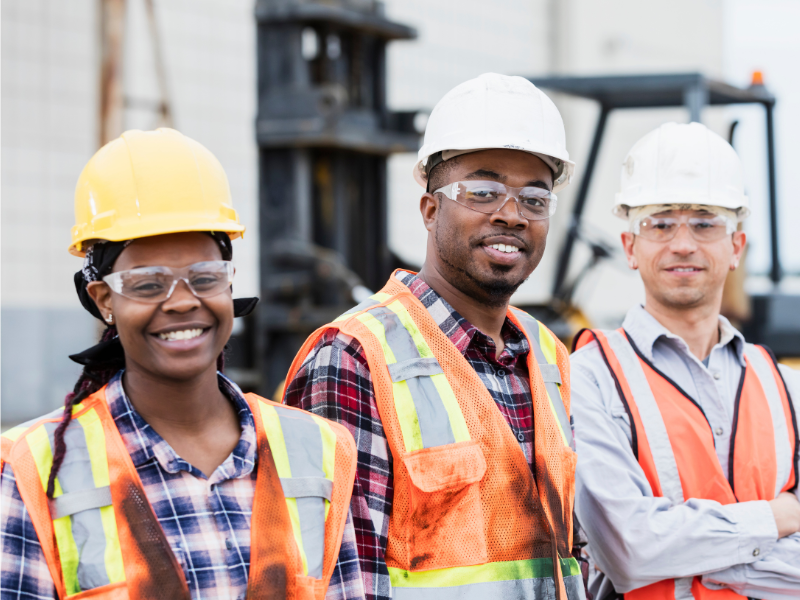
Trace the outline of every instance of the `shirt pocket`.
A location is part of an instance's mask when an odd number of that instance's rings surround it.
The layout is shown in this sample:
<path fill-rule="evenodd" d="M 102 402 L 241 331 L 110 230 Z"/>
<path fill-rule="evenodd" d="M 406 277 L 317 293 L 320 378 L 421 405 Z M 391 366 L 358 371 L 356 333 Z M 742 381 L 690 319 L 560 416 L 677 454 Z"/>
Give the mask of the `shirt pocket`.
<path fill-rule="evenodd" d="M 409 475 L 410 520 L 407 539 L 410 570 L 417 571 L 486 563 L 488 559 L 483 513 L 480 494 L 480 483 L 487 470 L 486 462 L 482 449 L 476 441 L 471 440 L 416 451 L 403 457 L 403 462 Z"/>

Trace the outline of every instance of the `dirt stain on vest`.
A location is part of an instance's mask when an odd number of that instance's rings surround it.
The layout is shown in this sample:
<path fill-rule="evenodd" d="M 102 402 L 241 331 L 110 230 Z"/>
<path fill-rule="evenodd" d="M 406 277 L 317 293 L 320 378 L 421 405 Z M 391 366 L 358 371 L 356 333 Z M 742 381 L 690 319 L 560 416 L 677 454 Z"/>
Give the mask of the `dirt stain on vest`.
<path fill-rule="evenodd" d="M 427 553 L 413 558 L 410 562 L 410 567 L 413 569 L 417 568 L 421 564 L 433 556 Z"/>

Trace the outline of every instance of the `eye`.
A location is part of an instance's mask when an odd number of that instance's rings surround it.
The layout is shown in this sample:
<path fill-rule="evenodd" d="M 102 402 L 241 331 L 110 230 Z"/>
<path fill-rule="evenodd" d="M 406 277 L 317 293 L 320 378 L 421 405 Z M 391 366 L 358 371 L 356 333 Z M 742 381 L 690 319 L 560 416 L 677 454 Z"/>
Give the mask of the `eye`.
<path fill-rule="evenodd" d="M 216 273 L 202 273 L 192 276 L 191 283 L 194 287 L 199 288 L 207 287 L 215 285 L 220 282 L 222 278 L 222 274 Z"/>
<path fill-rule="evenodd" d="M 497 191 L 490 188 L 477 188 L 475 189 L 471 189 L 466 191 L 466 198 L 473 200 L 479 200 L 483 201 L 496 199 L 499 195 Z"/>

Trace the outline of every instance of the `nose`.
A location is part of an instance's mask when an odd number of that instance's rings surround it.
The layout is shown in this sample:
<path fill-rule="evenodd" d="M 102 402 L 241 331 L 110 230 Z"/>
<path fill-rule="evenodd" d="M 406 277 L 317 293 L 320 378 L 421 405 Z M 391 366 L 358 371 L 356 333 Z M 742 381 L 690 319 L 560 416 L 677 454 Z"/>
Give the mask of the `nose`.
<path fill-rule="evenodd" d="M 675 234 L 675 236 L 670 242 L 670 250 L 677 254 L 689 254 L 695 252 L 697 248 L 697 244 L 690 232 L 688 223 L 680 223 Z"/>
<path fill-rule="evenodd" d="M 519 202 L 516 197 L 509 195 L 501 207 L 490 216 L 490 223 L 498 225 L 503 225 L 509 228 L 518 229 L 526 229 L 530 222 L 520 214 Z"/>
<path fill-rule="evenodd" d="M 161 308 L 164 312 L 169 312 L 186 313 L 199 307 L 201 303 L 199 299 L 193 294 L 186 279 L 182 278 L 176 281 L 169 297 L 162 303 Z"/>

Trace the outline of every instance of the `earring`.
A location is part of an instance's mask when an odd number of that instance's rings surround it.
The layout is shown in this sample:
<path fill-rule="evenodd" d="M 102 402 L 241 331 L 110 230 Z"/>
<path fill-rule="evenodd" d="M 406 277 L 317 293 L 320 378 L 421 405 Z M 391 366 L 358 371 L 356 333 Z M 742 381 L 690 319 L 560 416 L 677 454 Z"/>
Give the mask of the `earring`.
<path fill-rule="evenodd" d="M 105 319 L 108 324 L 112 324 L 113 322 L 113 316 L 110 312 L 106 319 Z"/>

